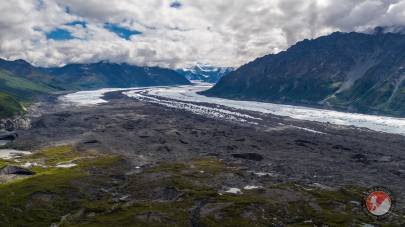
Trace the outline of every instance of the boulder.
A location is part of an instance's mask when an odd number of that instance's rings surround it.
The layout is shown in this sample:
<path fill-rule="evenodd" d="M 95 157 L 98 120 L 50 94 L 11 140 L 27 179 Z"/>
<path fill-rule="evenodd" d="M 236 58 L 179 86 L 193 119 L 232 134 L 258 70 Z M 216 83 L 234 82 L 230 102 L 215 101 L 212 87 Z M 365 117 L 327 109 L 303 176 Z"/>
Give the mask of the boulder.
<path fill-rule="evenodd" d="M 0 136 L 0 140 L 14 140 L 18 138 L 18 134 L 16 133 L 11 133 L 7 132 L 9 133 L 1 133 Z"/>
<path fill-rule="evenodd" d="M 0 175 L 8 175 L 12 174 L 17 175 L 33 175 L 36 173 L 34 172 L 29 170 L 21 167 L 16 166 L 12 166 L 8 165 L 0 169 Z"/>
<path fill-rule="evenodd" d="M 232 154 L 233 157 L 236 158 L 246 159 L 255 161 L 259 161 L 263 160 L 263 156 L 259 154 L 255 153 L 239 153 L 237 154 Z"/>
<path fill-rule="evenodd" d="M 359 162 L 364 164 L 368 164 L 369 162 L 369 161 L 366 155 L 362 154 L 358 153 L 360 154 L 356 154 L 350 157 L 356 162 Z"/>

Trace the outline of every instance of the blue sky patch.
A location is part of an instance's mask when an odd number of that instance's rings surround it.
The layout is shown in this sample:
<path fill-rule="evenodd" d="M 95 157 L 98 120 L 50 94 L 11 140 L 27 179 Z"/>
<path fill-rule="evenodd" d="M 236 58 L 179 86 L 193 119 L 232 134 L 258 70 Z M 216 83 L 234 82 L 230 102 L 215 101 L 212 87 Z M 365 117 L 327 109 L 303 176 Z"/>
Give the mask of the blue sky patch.
<path fill-rule="evenodd" d="M 104 26 L 104 28 L 108 29 L 109 31 L 113 32 L 122 38 L 129 40 L 132 35 L 137 35 L 142 34 L 141 32 L 134 30 L 130 30 L 126 28 L 119 26 L 115 24 L 110 23 L 106 23 Z"/>
<path fill-rule="evenodd" d="M 72 26 L 80 25 L 84 28 L 85 28 L 87 27 L 87 23 L 84 21 L 72 21 L 74 22 L 70 22 L 65 25 Z"/>
<path fill-rule="evenodd" d="M 46 35 L 47 39 L 58 40 L 67 40 L 74 39 L 70 32 L 64 29 L 63 29 L 58 28 L 46 33 Z"/>

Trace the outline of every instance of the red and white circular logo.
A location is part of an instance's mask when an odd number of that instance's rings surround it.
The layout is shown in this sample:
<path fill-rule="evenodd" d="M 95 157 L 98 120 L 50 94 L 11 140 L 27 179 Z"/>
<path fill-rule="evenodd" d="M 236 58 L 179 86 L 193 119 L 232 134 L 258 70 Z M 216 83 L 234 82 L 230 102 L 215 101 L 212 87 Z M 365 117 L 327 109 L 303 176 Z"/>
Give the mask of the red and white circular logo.
<path fill-rule="evenodd" d="M 389 213 L 392 207 L 392 200 L 390 195 L 391 194 L 386 191 L 382 189 L 376 189 L 378 190 L 373 190 L 369 192 L 368 197 L 367 195 L 365 203 L 367 209 L 370 214 L 377 216 L 383 216 Z"/>

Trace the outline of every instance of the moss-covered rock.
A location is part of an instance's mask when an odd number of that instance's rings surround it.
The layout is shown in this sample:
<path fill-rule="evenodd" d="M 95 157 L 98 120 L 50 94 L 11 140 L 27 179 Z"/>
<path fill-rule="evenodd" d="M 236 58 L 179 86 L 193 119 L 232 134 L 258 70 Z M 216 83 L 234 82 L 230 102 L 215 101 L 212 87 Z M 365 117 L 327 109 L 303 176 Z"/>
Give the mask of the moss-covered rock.
<path fill-rule="evenodd" d="M 53 223 L 63 226 L 187 226 L 195 225 L 210 226 L 357 226 L 364 223 L 397 226 L 405 221 L 401 215 L 394 215 L 385 221 L 379 222 L 363 212 L 361 204 L 364 188 L 350 186 L 334 189 L 323 188 L 315 185 L 305 185 L 298 183 L 275 183 L 269 178 L 257 179 L 264 187 L 253 189 L 243 189 L 244 182 L 240 181 L 241 194 L 227 193 L 224 189 L 231 177 L 238 179 L 243 176 L 247 176 L 243 169 L 212 157 L 177 163 L 161 163 L 151 167 L 135 168 L 118 156 L 88 152 L 79 152 L 71 146 L 60 146 L 45 149 L 41 152 L 15 160 L 3 161 L 8 163 L 41 162 L 43 166 L 35 166 L 30 169 L 37 171 L 36 175 L 0 184 L 0 226 L 49 226 Z M 70 161 L 78 165 L 69 168 L 56 168 L 57 163 Z"/>

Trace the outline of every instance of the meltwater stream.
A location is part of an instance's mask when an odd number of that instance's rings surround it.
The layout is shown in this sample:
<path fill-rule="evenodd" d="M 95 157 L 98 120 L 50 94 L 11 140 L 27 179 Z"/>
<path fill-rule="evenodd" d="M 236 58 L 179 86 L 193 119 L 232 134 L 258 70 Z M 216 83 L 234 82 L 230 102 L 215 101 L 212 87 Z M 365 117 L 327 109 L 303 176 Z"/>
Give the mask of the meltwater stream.
<path fill-rule="evenodd" d="M 162 97 L 174 100 L 198 103 L 207 103 L 216 104 L 237 109 L 254 111 L 282 116 L 287 116 L 295 119 L 306 120 L 350 126 L 363 127 L 368 128 L 372 130 L 390 133 L 405 135 L 405 118 L 398 118 L 382 116 L 349 113 L 327 110 L 298 106 L 287 105 L 250 101 L 242 101 L 211 97 L 205 97 L 196 93 L 210 88 L 213 84 L 203 83 L 196 83 L 192 85 L 180 86 L 154 87 L 138 88 L 116 89 L 104 89 L 92 91 L 84 91 L 71 94 L 61 97 L 63 101 L 72 103 L 78 105 L 84 105 L 104 103 L 107 102 L 102 99 L 103 94 L 112 91 L 127 90 L 124 94 L 130 97 L 137 97 L 141 93 L 146 96 L 149 95 L 155 97 Z"/>

